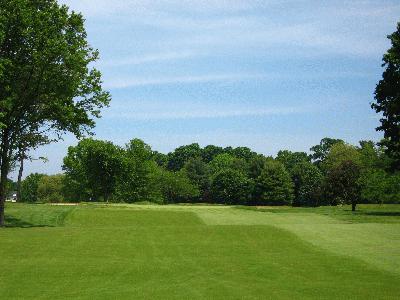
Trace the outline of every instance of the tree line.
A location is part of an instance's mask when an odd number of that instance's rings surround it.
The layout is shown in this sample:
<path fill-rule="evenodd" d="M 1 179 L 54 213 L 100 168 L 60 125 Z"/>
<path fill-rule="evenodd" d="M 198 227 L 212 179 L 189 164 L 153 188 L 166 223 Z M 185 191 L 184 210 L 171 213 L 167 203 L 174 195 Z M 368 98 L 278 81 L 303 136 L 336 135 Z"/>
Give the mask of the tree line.
<path fill-rule="evenodd" d="M 84 201 L 133 203 L 147 201 L 163 204 L 176 203 L 208 203 L 238 205 L 278 205 L 311 206 L 349 204 L 355 209 L 357 203 L 400 203 L 400 173 L 393 168 L 393 159 L 386 154 L 384 146 L 380 146 L 371 141 L 361 141 L 358 146 L 353 146 L 339 139 L 323 138 L 319 144 L 310 148 L 310 153 L 281 150 L 274 158 L 257 153 L 246 147 L 222 147 L 211 145 L 202 148 L 196 143 L 180 147 L 167 154 L 154 151 L 146 143 L 139 139 L 132 139 L 124 148 L 110 142 L 92 139 L 84 139 L 75 146 L 69 147 L 63 166 L 64 174 L 50 176 L 41 174 L 31 174 L 22 182 L 21 201 L 32 202 L 80 202 Z"/>

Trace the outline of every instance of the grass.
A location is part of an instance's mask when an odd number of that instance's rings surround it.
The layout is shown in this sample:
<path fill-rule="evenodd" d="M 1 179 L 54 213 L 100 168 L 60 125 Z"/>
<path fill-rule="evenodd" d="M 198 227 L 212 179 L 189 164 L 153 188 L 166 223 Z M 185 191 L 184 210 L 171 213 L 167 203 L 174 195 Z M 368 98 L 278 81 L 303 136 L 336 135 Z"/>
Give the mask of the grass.
<path fill-rule="evenodd" d="M 362 204 L 357 206 L 357 210 L 354 212 L 351 211 L 351 206 L 346 205 L 342 206 L 330 207 L 328 206 L 312 208 L 290 207 L 240 207 L 238 208 L 275 213 L 298 213 L 302 214 L 307 213 L 313 213 L 328 216 L 336 219 L 353 223 L 400 223 L 400 205 L 386 204 L 380 205 Z"/>
<path fill-rule="evenodd" d="M 257 211 L 232 207 L 214 206 L 203 206 L 101 205 L 83 205 L 72 207 L 37 205 L 9 204 L 6 209 L 10 227 L 0 230 L 0 294 L 2 299 L 124 299 L 140 298 L 153 299 L 378 299 L 398 299 L 400 274 L 399 261 L 400 237 L 399 206 L 379 207 L 361 207 L 365 212 L 382 210 L 389 214 L 372 215 L 359 213 L 355 220 L 346 211 L 347 207 L 337 211 L 331 208 L 306 209 L 274 208 L 264 208 Z"/>

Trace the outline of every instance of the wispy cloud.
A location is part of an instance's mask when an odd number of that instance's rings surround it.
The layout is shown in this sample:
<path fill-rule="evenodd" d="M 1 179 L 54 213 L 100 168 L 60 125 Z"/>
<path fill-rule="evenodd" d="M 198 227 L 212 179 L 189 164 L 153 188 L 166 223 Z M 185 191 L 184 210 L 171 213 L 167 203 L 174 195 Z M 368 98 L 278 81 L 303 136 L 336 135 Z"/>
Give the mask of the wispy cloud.
<path fill-rule="evenodd" d="M 204 106 L 190 106 L 183 109 L 176 104 L 167 106 L 159 104 L 157 109 L 149 107 L 145 109 L 143 104 L 140 110 L 130 110 L 125 107 L 127 106 L 120 107 L 116 106 L 110 111 L 105 113 L 104 118 L 107 119 L 124 119 L 134 121 L 146 121 L 169 120 L 211 119 L 231 118 L 250 117 L 285 116 L 286 115 L 312 113 L 324 109 L 318 105 L 310 106 L 291 106 L 269 107 L 257 107 L 249 108 L 245 106 L 237 107 L 222 106 L 218 105 Z"/>
<path fill-rule="evenodd" d="M 223 74 L 201 75 L 196 76 L 192 75 L 188 76 L 177 76 L 153 78 L 147 78 L 141 77 L 133 78 L 133 77 L 125 79 L 109 80 L 105 82 L 105 87 L 109 89 L 120 89 L 124 88 L 144 86 L 155 85 L 178 84 L 204 83 L 211 82 L 231 82 L 248 80 L 253 79 L 259 79 L 263 77 L 262 75 L 258 74 Z"/>
<path fill-rule="evenodd" d="M 146 55 L 139 56 L 133 55 L 130 57 L 119 59 L 113 59 L 104 61 L 100 61 L 99 65 L 103 67 L 115 67 L 135 65 L 139 65 L 143 64 L 164 62 L 180 60 L 201 56 L 202 54 L 197 51 L 183 50 L 184 51 L 154 53 Z"/>

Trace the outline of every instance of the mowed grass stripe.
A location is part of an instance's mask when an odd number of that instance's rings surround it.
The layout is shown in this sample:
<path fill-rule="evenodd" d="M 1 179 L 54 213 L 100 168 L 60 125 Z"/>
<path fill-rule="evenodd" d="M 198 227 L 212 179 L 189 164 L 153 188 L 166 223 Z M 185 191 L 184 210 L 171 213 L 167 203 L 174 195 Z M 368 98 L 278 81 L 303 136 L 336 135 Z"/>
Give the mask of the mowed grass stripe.
<path fill-rule="evenodd" d="M 377 267 L 400 275 L 400 223 L 397 223 L 400 218 L 395 215 L 386 218 L 382 217 L 379 223 L 365 223 L 362 221 L 367 220 L 376 221 L 376 217 L 371 220 L 369 215 L 364 219 L 359 215 L 355 224 L 348 221 L 354 219 L 352 215 L 346 220 L 342 214 L 337 218 L 331 215 L 319 214 L 310 212 L 310 209 L 297 209 L 295 213 L 290 213 L 291 209 L 279 209 L 264 211 L 259 211 L 246 209 L 228 208 L 224 210 L 198 210 L 197 213 L 204 222 L 210 225 L 268 225 L 287 230 L 297 235 L 298 237 L 311 244 L 338 255 L 345 255 L 360 259 Z M 398 211 L 398 206 L 392 206 L 394 211 Z M 384 205 L 382 209 L 389 209 Z"/>
<path fill-rule="evenodd" d="M 144 226 L 183 226 L 204 225 L 203 221 L 193 212 L 181 211 L 181 212 L 165 210 L 166 211 L 138 210 L 130 210 L 107 208 L 90 208 L 82 207 L 82 208 L 69 215 L 65 224 L 66 226 L 89 227 L 114 227 L 127 226 L 131 227 Z"/>

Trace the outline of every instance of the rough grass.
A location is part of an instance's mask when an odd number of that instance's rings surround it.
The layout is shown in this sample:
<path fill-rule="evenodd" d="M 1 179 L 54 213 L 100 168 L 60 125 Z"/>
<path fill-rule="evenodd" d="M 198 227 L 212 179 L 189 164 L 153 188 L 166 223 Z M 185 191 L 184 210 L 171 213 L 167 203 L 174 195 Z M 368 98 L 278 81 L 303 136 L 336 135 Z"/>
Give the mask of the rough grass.
<path fill-rule="evenodd" d="M 195 206 L 91 205 L 72 207 L 57 207 L 46 205 L 19 205 L 7 206 L 8 220 L 13 227 L 0 230 L 0 294 L 2 299 L 130 299 L 137 298 L 160 299 L 397 299 L 400 292 L 397 254 L 386 249 L 398 247 L 399 223 L 353 223 L 315 212 L 263 212 L 224 207 Z M 385 266 L 384 261 L 373 261 L 348 253 L 342 253 L 336 249 L 352 247 L 351 238 L 335 241 L 335 249 L 330 248 L 331 234 L 335 240 L 335 232 L 345 236 L 358 232 L 358 236 L 365 238 L 357 241 L 356 246 L 361 249 L 375 244 L 376 249 L 365 256 L 386 256 L 392 263 L 392 268 Z M 17 225 L 29 223 L 28 229 Z M 350 230 L 345 226 L 361 226 Z"/>

